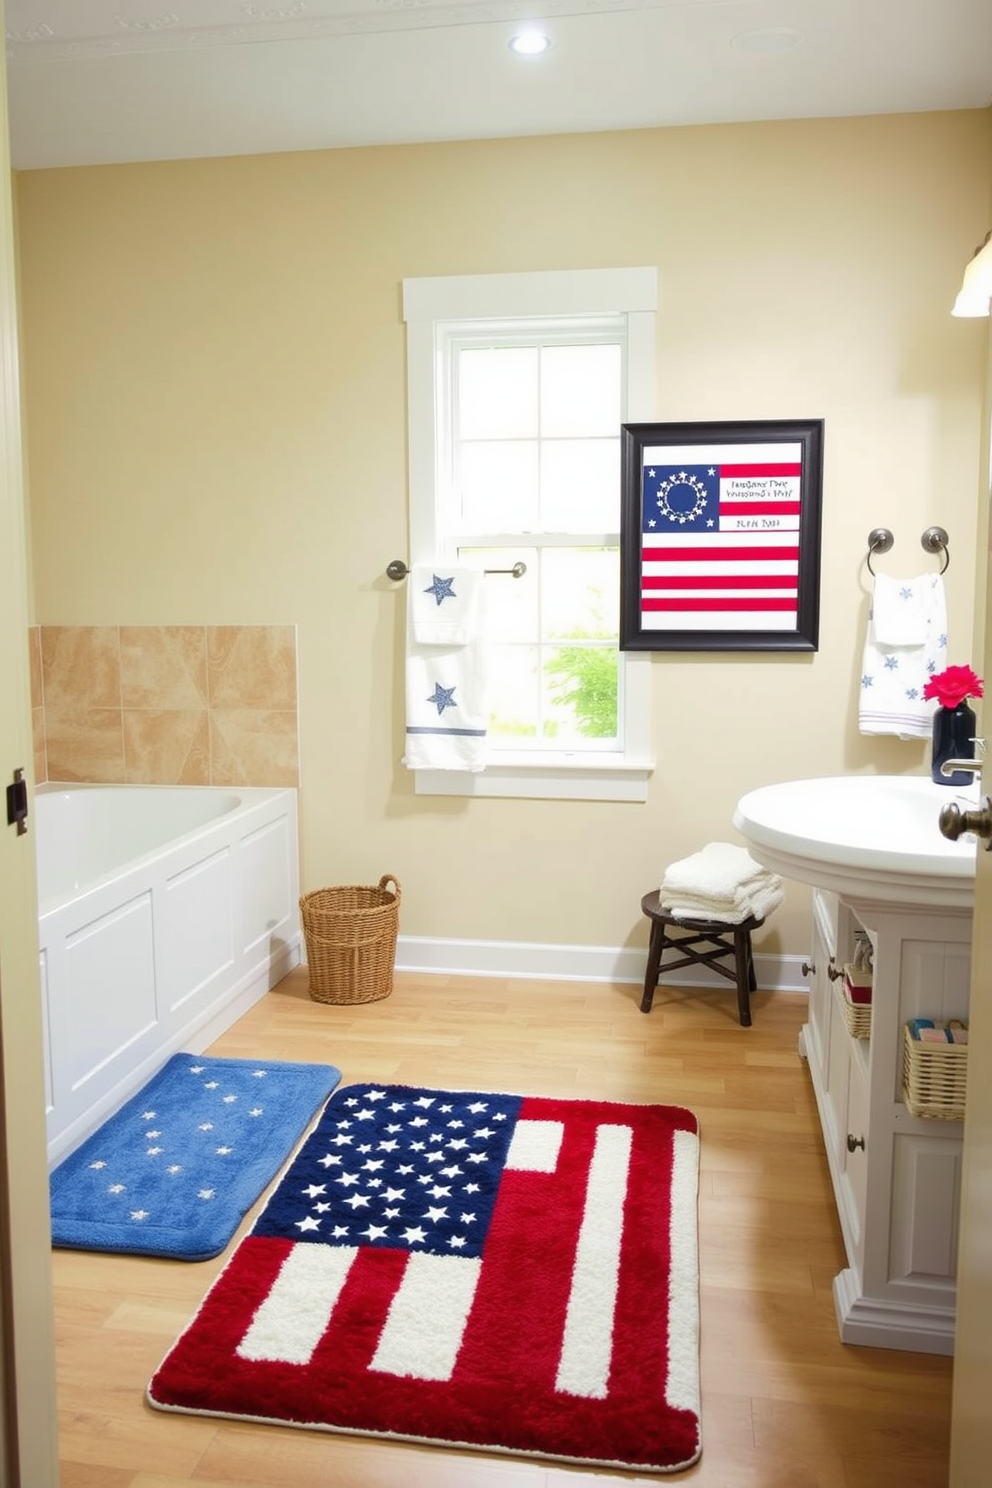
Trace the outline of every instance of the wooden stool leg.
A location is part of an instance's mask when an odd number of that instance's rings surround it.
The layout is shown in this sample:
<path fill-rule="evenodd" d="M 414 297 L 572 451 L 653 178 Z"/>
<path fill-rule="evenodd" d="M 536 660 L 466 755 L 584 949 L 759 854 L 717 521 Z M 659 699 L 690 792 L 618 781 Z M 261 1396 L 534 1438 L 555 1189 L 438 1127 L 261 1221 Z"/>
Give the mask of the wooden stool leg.
<path fill-rule="evenodd" d="M 643 993 L 640 1008 L 643 1013 L 649 1012 L 652 1006 L 654 994 L 657 984 L 660 966 L 665 940 L 664 926 L 659 921 L 653 921 L 651 926 L 648 958 Z"/>
<path fill-rule="evenodd" d="M 735 957 L 739 1018 L 741 1026 L 751 1026 L 750 991 L 753 987 L 753 969 L 750 946 L 750 933 L 738 930 L 734 932 Z"/>

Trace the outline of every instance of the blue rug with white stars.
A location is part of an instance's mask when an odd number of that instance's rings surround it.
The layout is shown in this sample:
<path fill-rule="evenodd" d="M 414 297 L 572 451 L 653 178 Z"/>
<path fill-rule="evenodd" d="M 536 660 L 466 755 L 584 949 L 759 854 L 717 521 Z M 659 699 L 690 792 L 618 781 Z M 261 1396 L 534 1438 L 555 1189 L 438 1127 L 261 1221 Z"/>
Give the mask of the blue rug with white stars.
<path fill-rule="evenodd" d="M 245 1213 L 291 1155 L 296 1144 L 341 1079 L 341 1071 L 332 1065 L 221 1058 L 178 1053 L 170 1058 L 159 1073 L 50 1174 L 52 1242 L 55 1247 L 156 1256 L 191 1261 L 213 1258 L 227 1246 Z"/>

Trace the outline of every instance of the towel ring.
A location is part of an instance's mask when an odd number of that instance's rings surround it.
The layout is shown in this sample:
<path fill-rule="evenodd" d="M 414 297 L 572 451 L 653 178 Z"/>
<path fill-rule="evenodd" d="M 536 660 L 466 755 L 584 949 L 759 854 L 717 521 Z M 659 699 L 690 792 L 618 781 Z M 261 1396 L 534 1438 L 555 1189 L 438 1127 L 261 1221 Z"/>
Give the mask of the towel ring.
<path fill-rule="evenodd" d="M 933 553 L 942 552 L 944 560 L 939 574 L 945 573 L 949 564 L 949 541 L 947 532 L 942 527 L 934 526 L 925 530 L 921 536 L 921 545 L 926 552 Z M 866 562 L 869 572 L 875 577 L 875 571 L 872 566 L 871 559 L 873 553 L 886 553 L 892 548 L 894 541 L 892 531 L 884 528 L 875 528 L 868 534 Z"/>

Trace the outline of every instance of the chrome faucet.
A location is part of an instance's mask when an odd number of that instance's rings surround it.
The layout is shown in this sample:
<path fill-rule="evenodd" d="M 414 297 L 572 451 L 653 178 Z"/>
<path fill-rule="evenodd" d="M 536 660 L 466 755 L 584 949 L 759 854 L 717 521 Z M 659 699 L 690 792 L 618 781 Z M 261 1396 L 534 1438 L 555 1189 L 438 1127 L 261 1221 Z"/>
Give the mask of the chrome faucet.
<path fill-rule="evenodd" d="M 941 773 L 947 777 L 956 771 L 964 771 L 969 772 L 976 777 L 982 773 L 986 746 L 986 739 L 977 737 L 970 740 L 975 745 L 976 757 L 968 759 L 948 759 L 941 764 Z"/>

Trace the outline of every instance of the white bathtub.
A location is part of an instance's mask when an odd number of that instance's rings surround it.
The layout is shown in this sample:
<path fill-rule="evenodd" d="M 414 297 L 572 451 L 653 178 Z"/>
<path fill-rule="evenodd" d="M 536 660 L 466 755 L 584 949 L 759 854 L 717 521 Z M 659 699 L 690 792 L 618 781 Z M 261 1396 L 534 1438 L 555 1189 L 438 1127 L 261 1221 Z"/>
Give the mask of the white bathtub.
<path fill-rule="evenodd" d="M 49 1161 L 55 1163 L 75 1147 L 180 1048 L 199 1053 L 301 960 L 296 790 L 289 789 L 102 786 L 39 786 L 33 812 L 38 864 L 40 968 L 45 1028 L 45 1063 Z"/>

